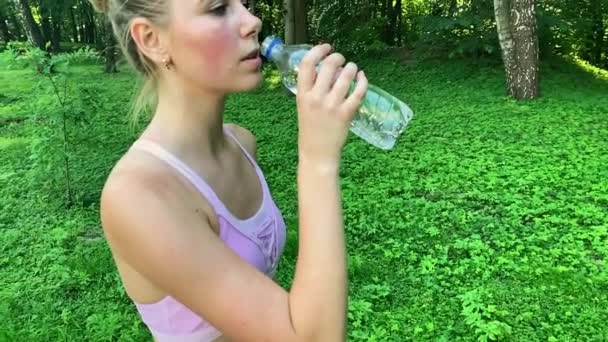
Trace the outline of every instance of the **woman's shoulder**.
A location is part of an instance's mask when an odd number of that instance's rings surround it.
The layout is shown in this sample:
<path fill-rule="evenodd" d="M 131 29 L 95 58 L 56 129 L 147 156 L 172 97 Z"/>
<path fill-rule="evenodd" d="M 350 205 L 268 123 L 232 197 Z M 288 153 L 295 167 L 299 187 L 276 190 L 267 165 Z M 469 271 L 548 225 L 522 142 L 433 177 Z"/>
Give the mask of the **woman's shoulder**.
<path fill-rule="evenodd" d="M 256 159 L 256 148 L 257 150 L 256 142 L 256 138 L 254 134 L 248 129 L 239 125 L 232 123 L 227 123 L 223 126 L 230 130 L 253 158 Z"/>
<path fill-rule="evenodd" d="M 139 197 L 156 198 L 163 203 L 169 198 L 175 199 L 180 197 L 186 190 L 185 184 L 172 174 L 171 171 L 163 161 L 147 153 L 141 151 L 129 149 L 114 165 L 107 176 L 102 189 L 100 199 L 100 212 L 107 211 L 107 209 L 113 207 L 125 197 Z"/>

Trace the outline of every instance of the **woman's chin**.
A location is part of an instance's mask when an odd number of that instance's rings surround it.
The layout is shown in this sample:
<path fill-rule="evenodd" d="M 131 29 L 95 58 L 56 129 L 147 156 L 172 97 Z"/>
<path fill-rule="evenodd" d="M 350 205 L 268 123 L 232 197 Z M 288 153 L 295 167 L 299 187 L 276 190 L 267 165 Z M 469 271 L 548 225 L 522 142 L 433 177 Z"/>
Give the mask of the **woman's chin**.
<path fill-rule="evenodd" d="M 249 91 L 254 90 L 259 87 L 262 83 L 263 79 L 261 72 L 259 72 L 254 74 L 248 75 L 249 76 L 243 78 L 242 81 L 237 84 L 236 87 L 235 91 L 240 92 L 245 92 Z"/>

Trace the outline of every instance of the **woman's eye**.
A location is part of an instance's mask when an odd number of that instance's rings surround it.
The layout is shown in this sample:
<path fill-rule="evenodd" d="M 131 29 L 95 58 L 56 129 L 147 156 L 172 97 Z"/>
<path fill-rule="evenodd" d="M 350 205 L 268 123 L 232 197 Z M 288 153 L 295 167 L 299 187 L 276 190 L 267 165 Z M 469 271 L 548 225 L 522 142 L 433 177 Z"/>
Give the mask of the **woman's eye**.
<path fill-rule="evenodd" d="M 210 11 L 211 13 L 218 16 L 222 16 L 226 14 L 227 7 L 228 6 L 224 4 L 214 8 Z"/>

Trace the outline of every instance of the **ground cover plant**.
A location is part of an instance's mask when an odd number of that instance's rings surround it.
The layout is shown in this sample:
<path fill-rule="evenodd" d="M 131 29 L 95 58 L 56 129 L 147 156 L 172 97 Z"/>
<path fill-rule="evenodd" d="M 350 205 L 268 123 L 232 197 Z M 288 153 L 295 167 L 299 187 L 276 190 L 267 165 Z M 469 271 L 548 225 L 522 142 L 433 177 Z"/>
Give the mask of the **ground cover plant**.
<path fill-rule="evenodd" d="M 608 274 L 606 267 L 608 244 L 608 73 L 575 60 L 544 61 L 542 65 L 541 99 L 517 102 L 504 96 L 504 72 L 500 63 L 471 63 L 464 61 L 414 61 L 388 56 L 357 60 L 372 82 L 403 99 L 415 111 L 415 118 L 392 152 L 379 151 L 352 134 L 346 144 L 341 172 L 350 274 L 349 341 L 602 341 L 608 339 Z M 98 196 L 111 166 L 130 145 L 144 121 L 131 127 L 129 120 L 129 100 L 135 88 L 134 76 L 123 67 L 118 74 L 105 74 L 100 61 L 72 61 L 66 73 L 47 74 L 33 67 L 4 62 L 0 69 L 0 341 L 142 341 L 149 337 L 121 286 L 98 222 Z M 297 129 L 295 99 L 286 95 L 274 68 L 266 67 L 264 84 L 254 92 L 235 95 L 228 100 L 226 121 L 236 122 L 252 130 L 258 138 L 258 157 L 275 198 L 288 223 L 288 244 L 279 268 L 278 281 L 289 288 L 297 251 L 296 150 Z"/>

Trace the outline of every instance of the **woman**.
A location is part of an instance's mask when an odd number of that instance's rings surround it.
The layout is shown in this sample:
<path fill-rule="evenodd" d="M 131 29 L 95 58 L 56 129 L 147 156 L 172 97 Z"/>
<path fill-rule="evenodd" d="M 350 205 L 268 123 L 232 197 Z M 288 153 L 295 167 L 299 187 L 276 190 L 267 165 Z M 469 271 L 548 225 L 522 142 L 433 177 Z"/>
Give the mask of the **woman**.
<path fill-rule="evenodd" d="M 261 80 L 258 35 L 262 24 L 242 3 L 234 0 L 91 0 L 97 10 L 108 14 L 123 51 L 135 68 L 145 76 L 154 96 L 153 117 L 138 139 L 114 167 L 106 182 L 101 196 L 100 213 L 104 231 L 125 288 L 156 341 L 281 341 L 340 341 L 346 339 L 347 275 L 338 173 L 342 149 L 351 120 L 367 89 L 367 80 L 352 62 L 344 66 L 344 56 L 330 52 L 330 45 L 318 45 L 307 55 L 299 72 L 297 103 L 298 121 L 299 254 L 293 284 L 288 292 L 271 279 L 285 242 L 285 225 L 255 159 L 256 138 L 245 128 L 223 122 L 224 100 L 229 93 L 254 89 Z M 358 80 L 356 91 L 348 97 L 349 83 Z M 326 57 L 318 77 L 313 67 Z"/>

